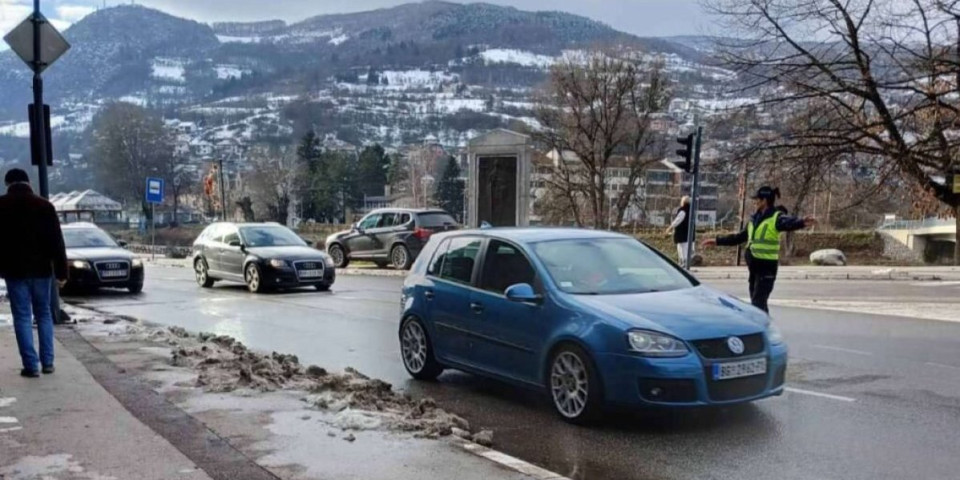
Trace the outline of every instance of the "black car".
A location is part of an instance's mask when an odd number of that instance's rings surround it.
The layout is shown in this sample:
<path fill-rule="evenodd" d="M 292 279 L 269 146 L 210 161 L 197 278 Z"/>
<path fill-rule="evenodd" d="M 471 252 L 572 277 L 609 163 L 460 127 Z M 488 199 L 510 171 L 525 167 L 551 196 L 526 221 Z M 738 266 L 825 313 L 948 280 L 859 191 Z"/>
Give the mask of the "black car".
<path fill-rule="evenodd" d="M 68 260 L 69 279 L 64 289 L 71 291 L 100 288 L 102 287 L 128 289 L 132 294 L 142 292 L 144 281 L 144 270 L 142 261 L 131 252 L 124 249 L 125 244 L 117 241 L 97 226 L 89 223 L 74 223 L 61 226 Z"/>
<path fill-rule="evenodd" d="M 335 281 L 335 270 L 328 256 L 312 247 L 295 233 L 282 225 L 274 223 L 218 223 L 208 226 L 194 242 L 193 263 L 197 282 L 201 287 L 210 288 L 218 279 L 245 283 L 251 292 L 258 293 L 270 289 L 282 289 L 312 286 L 321 291 L 328 291 Z"/>
<path fill-rule="evenodd" d="M 337 268 L 344 268 L 353 260 L 370 260 L 382 268 L 389 264 L 398 269 L 409 269 L 432 234 L 436 232 L 459 229 L 455 219 L 448 213 L 442 210 L 428 209 L 383 209 L 374 211 L 367 215 L 350 230 L 337 233 L 326 238 L 326 249 Z"/>

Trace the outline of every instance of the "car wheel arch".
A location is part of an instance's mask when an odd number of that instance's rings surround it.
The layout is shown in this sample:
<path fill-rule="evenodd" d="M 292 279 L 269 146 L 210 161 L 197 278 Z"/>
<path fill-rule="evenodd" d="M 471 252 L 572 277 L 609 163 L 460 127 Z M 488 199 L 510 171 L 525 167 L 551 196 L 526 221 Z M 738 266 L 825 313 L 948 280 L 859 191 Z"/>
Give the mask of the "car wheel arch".
<path fill-rule="evenodd" d="M 546 353 L 542 358 L 540 372 L 541 377 L 539 379 L 541 385 L 545 388 L 549 388 L 548 380 L 552 366 L 550 362 L 558 351 L 563 347 L 569 345 L 575 346 L 585 352 L 588 357 L 586 361 L 590 362 L 597 377 L 600 391 L 604 391 L 604 381 L 602 373 L 598 368 L 593 349 L 579 338 L 570 336 L 564 336 L 555 339 L 548 348 L 544 350 Z"/>

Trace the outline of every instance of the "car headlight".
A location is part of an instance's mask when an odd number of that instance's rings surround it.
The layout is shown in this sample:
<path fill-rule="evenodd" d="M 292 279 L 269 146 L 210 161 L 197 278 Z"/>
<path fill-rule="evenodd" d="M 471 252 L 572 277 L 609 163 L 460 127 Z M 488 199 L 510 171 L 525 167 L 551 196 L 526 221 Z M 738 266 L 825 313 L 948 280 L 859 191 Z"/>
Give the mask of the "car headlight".
<path fill-rule="evenodd" d="M 280 259 L 271 259 L 269 262 L 270 266 L 276 268 L 284 268 L 287 264 L 288 263 L 284 260 Z"/>
<path fill-rule="evenodd" d="M 686 345 L 678 339 L 664 334 L 648 331 L 635 330 L 627 332 L 628 342 L 631 350 L 646 356 L 659 357 L 677 357 L 686 355 L 689 351 Z"/>
<path fill-rule="evenodd" d="M 772 324 L 769 324 L 767 332 L 768 336 L 768 340 L 771 345 L 777 345 L 783 343 L 783 337 L 781 332 L 779 328 Z"/>
<path fill-rule="evenodd" d="M 71 267 L 78 269 L 88 269 L 91 267 L 90 266 L 89 262 L 80 260 L 76 260 L 71 263 Z"/>
<path fill-rule="evenodd" d="M 141 259 L 137 258 L 136 258 L 132 260 L 131 265 L 134 268 L 141 268 L 143 267 L 143 263 Z"/>

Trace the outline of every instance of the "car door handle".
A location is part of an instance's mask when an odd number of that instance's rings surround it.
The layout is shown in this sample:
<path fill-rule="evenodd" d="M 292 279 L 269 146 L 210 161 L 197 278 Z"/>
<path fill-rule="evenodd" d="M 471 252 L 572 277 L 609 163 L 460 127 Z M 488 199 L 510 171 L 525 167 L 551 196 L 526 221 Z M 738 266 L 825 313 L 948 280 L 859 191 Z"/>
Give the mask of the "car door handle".
<path fill-rule="evenodd" d="M 471 310 L 475 313 L 478 314 L 482 313 L 484 310 L 484 308 L 482 304 L 476 302 L 472 302 L 470 305 Z"/>
<path fill-rule="evenodd" d="M 435 296 L 434 292 L 429 290 L 428 290 L 424 292 L 424 296 L 428 301 L 433 299 Z"/>

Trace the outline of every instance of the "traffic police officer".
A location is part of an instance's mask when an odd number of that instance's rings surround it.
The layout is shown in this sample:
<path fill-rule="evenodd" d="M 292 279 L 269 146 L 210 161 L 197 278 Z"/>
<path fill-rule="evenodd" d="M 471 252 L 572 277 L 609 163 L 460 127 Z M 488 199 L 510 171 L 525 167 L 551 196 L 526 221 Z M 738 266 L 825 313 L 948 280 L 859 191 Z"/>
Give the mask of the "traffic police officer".
<path fill-rule="evenodd" d="M 780 196 L 779 189 L 763 186 L 753 198 L 756 202 L 756 209 L 745 229 L 739 233 L 705 240 L 702 247 L 723 246 L 734 246 L 746 243 L 745 258 L 749 273 L 749 287 L 752 305 L 768 313 L 768 299 L 772 292 L 778 271 L 781 233 L 800 230 L 816 223 L 815 218 L 809 216 L 801 219 L 785 214 L 783 209 L 776 206 L 776 201 Z"/>

